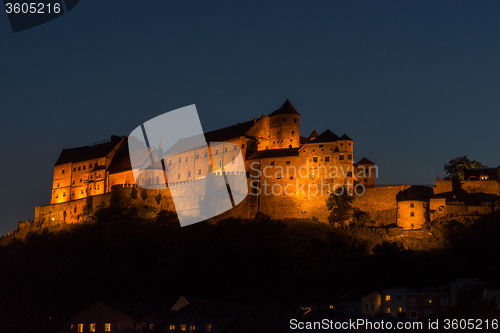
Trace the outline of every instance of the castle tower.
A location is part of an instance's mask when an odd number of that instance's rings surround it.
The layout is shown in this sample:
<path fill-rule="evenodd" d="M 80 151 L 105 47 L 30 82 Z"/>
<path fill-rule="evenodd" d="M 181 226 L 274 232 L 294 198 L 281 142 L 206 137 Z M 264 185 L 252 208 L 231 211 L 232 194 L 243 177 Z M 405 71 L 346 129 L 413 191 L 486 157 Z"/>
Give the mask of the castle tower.
<path fill-rule="evenodd" d="M 292 148 L 298 148 L 300 145 L 300 115 L 293 106 L 288 99 L 287 99 L 280 109 L 275 111 L 269 115 L 270 131 L 270 136 L 269 149 Z"/>

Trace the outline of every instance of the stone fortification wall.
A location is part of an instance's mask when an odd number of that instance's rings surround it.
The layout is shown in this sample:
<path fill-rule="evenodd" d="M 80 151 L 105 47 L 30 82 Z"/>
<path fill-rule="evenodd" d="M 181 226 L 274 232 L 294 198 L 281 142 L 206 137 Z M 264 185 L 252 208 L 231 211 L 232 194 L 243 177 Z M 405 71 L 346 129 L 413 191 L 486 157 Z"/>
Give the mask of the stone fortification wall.
<path fill-rule="evenodd" d="M 397 223 L 397 205 L 396 194 L 410 187 L 412 185 L 401 185 L 399 186 L 385 186 L 381 187 L 367 188 L 364 195 L 356 197 L 353 206 L 370 214 L 371 219 L 376 221 L 378 226 L 388 225 Z"/>

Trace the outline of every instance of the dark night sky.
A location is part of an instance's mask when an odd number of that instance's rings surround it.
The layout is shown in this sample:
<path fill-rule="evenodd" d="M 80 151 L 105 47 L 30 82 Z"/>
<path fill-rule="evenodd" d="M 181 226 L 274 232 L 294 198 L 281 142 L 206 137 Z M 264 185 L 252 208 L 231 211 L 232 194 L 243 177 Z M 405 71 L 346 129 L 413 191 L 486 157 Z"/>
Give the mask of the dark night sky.
<path fill-rule="evenodd" d="M 115 135 L 127 135 L 139 124 L 165 112 L 195 103 L 205 132 L 273 112 L 288 98 L 301 114 L 302 135 L 307 136 L 314 129 L 321 132 L 328 128 L 339 135 L 345 133 L 354 139 L 355 162 L 365 156 L 378 164 L 380 184 L 431 184 L 443 170 L 444 162 L 465 154 L 490 166 L 500 165 L 498 126 L 500 122 L 500 2 L 417 1 L 412 2 L 358 1 L 245 1 L 111 1 L 81 0 L 80 4 L 67 14 L 42 26 L 14 34 L 10 30 L 6 14 L 0 14 L 0 80 L 1 148 L 0 235 L 14 230 L 19 220 L 33 219 L 35 206 L 50 203 L 53 166 L 63 148 L 83 145 Z"/>

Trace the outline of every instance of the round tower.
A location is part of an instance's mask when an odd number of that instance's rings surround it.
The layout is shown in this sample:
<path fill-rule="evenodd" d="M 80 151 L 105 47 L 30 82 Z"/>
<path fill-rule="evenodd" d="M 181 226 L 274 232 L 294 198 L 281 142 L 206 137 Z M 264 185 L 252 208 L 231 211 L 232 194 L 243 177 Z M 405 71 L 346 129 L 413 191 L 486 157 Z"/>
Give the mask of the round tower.
<path fill-rule="evenodd" d="M 270 129 L 270 142 L 269 149 L 298 148 L 300 145 L 300 115 L 293 106 L 287 99 L 283 106 L 269 115 Z"/>

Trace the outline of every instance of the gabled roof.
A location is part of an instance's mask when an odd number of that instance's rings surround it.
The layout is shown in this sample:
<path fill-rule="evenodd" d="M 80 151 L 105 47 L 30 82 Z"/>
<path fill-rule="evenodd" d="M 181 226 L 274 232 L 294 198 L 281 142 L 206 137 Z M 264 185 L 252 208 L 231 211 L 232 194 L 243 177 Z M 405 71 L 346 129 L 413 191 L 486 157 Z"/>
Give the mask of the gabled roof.
<path fill-rule="evenodd" d="M 309 136 L 308 137 L 309 139 L 313 139 L 317 137 L 318 137 L 319 134 L 318 134 L 316 130 L 313 130 Z"/>
<path fill-rule="evenodd" d="M 254 124 L 253 120 L 241 123 L 205 133 L 205 138 L 208 143 L 213 142 L 217 142 L 226 141 L 243 136 L 252 128 Z"/>
<path fill-rule="evenodd" d="M 375 165 L 375 163 L 371 162 L 371 161 L 364 157 L 356 164 L 359 165 L 367 165 L 365 164 Z"/>
<path fill-rule="evenodd" d="M 68 163 L 76 163 L 95 159 L 105 157 L 113 150 L 122 139 L 122 137 L 112 135 L 110 143 L 108 142 L 90 146 L 76 147 L 78 148 L 63 149 L 58 159 L 55 164 L 55 166 Z"/>
<path fill-rule="evenodd" d="M 299 156 L 299 148 L 287 148 L 285 149 L 274 149 L 268 150 L 258 151 L 252 154 L 248 159 L 249 160 L 254 159 L 265 158 L 280 157 L 295 156 Z"/>
<path fill-rule="evenodd" d="M 284 114 L 299 114 L 293 106 L 288 99 L 287 99 L 280 109 L 277 110 L 271 113 L 269 116 L 274 116 Z"/>
<path fill-rule="evenodd" d="M 331 131 L 328 129 L 322 133 L 310 142 L 313 143 L 317 143 L 334 142 L 339 140 L 339 137 Z"/>
<path fill-rule="evenodd" d="M 340 140 L 347 140 L 354 141 L 344 133 L 340 138 Z"/>

